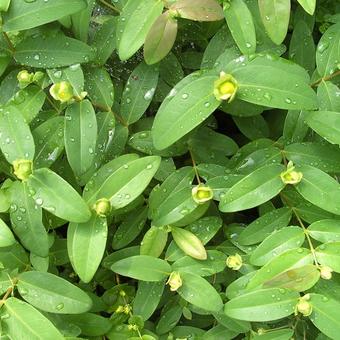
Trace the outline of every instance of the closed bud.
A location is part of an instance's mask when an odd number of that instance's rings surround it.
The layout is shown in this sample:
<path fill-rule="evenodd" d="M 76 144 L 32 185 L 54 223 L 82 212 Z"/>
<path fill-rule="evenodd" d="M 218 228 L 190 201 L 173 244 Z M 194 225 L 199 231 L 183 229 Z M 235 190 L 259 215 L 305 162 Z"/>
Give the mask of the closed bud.
<path fill-rule="evenodd" d="M 177 272 L 172 272 L 169 277 L 167 284 L 169 284 L 170 288 L 171 291 L 175 291 L 182 286 L 182 280 L 179 273 Z"/>
<path fill-rule="evenodd" d="M 192 192 L 192 196 L 195 202 L 199 204 L 202 204 L 212 199 L 213 197 L 213 190 L 209 187 L 201 184 L 194 187 L 193 186 Z"/>
<path fill-rule="evenodd" d="M 20 88 L 24 88 L 28 85 L 34 81 L 34 74 L 32 73 L 30 73 L 26 70 L 22 70 L 17 74 L 17 78 L 19 82 L 19 86 Z"/>
<path fill-rule="evenodd" d="M 282 181 L 286 184 L 297 184 L 302 180 L 303 174 L 294 170 L 295 168 L 292 162 L 290 161 L 287 166 L 287 170 L 281 173 L 281 176 L 280 174 Z"/>
<path fill-rule="evenodd" d="M 220 101 L 225 100 L 227 100 L 229 104 L 235 97 L 238 87 L 237 81 L 232 77 L 232 75 L 221 72 L 220 75 L 219 79 L 216 80 L 214 84 L 214 94 L 216 99 Z"/>
<path fill-rule="evenodd" d="M 233 270 L 238 270 L 242 267 L 243 263 L 242 257 L 238 254 L 235 254 L 227 257 L 226 262 L 227 267 Z"/>
<path fill-rule="evenodd" d="M 62 102 L 62 103 L 70 101 L 73 99 L 74 94 L 72 85 L 68 82 L 66 81 L 62 81 L 60 82 L 55 84 L 51 86 L 50 91 L 51 96 L 56 100 L 58 100 Z"/>
<path fill-rule="evenodd" d="M 109 200 L 105 198 L 103 198 L 98 200 L 97 200 L 93 207 L 93 209 L 96 213 L 99 216 L 104 217 L 108 215 L 110 213 L 111 209 L 111 204 Z"/>
<path fill-rule="evenodd" d="M 23 181 L 26 181 L 32 173 L 33 171 L 33 164 L 31 160 L 15 160 L 13 163 L 13 167 L 15 176 L 19 179 Z"/>
<path fill-rule="evenodd" d="M 320 276 L 322 279 L 329 280 L 332 278 L 332 272 L 333 272 L 332 268 L 331 268 L 327 266 L 321 266 L 320 269 Z"/>
<path fill-rule="evenodd" d="M 311 295 L 307 294 L 302 297 L 300 297 L 297 304 L 295 308 L 295 314 L 301 313 L 304 316 L 308 316 L 312 314 L 312 308 L 313 310 L 311 303 L 307 300 L 310 300 L 310 296 Z"/>

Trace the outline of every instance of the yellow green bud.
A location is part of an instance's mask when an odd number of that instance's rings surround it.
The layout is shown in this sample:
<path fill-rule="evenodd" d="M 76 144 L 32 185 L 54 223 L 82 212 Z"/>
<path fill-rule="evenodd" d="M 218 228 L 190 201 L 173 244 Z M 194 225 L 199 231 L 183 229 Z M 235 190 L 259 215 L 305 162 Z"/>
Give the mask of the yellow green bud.
<path fill-rule="evenodd" d="M 123 308 L 123 312 L 126 314 L 129 314 L 131 312 L 132 308 L 130 305 L 126 304 Z"/>
<path fill-rule="evenodd" d="M 121 305 L 117 307 L 115 311 L 115 313 L 123 313 L 124 311 L 124 306 Z"/>
<path fill-rule="evenodd" d="M 290 160 L 285 171 L 280 174 L 282 181 L 286 184 L 297 184 L 301 181 L 303 176 L 302 172 L 299 172 L 294 170 L 295 168 L 292 162 Z"/>
<path fill-rule="evenodd" d="M 322 279 L 329 280 L 332 278 L 332 274 L 333 270 L 328 266 L 321 266 L 320 269 L 320 276 Z"/>
<path fill-rule="evenodd" d="M 19 82 L 19 86 L 20 88 L 24 88 L 34 81 L 34 74 L 32 73 L 30 73 L 26 70 L 22 70 L 17 74 L 17 78 Z"/>
<path fill-rule="evenodd" d="M 219 79 L 216 80 L 214 84 L 214 94 L 217 100 L 221 101 L 223 100 L 227 100 L 229 104 L 235 97 L 238 87 L 237 81 L 233 77 L 232 75 L 221 72 L 220 75 Z"/>
<path fill-rule="evenodd" d="M 310 300 L 310 296 L 311 295 L 307 294 L 300 298 L 299 298 L 298 302 L 295 308 L 295 314 L 301 313 L 304 316 L 308 316 L 312 314 L 312 310 L 313 310 L 312 306 L 308 300 Z"/>
<path fill-rule="evenodd" d="M 23 181 L 26 181 L 32 173 L 33 171 L 33 162 L 30 160 L 16 160 L 14 161 L 13 162 L 13 167 L 15 176 L 19 179 Z"/>
<path fill-rule="evenodd" d="M 235 254 L 227 257 L 226 262 L 227 267 L 233 270 L 238 270 L 242 267 L 243 263 L 242 257 L 238 254 Z"/>
<path fill-rule="evenodd" d="M 180 276 L 179 272 L 172 272 L 169 277 L 167 284 L 169 284 L 170 288 L 171 291 L 175 291 L 182 286 L 182 280 Z"/>
<path fill-rule="evenodd" d="M 93 208 L 97 215 L 103 217 L 107 216 L 110 213 L 111 209 L 111 204 L 109 200 L 105 198 L 104 198 L 97 200 L 94 205 Z"/>
<path fill-rule="evenodd" d="M 58 100 L 62 102 L 62 103 L 67 102 L 72 100 L 74 96 L 74 93 L 72 85 L 68 82 L 66 81 L 62 81 L 60 82 L 55 84 L 51 86 L 50 91 L 49 91 L 52 97 L 56 100 Z"/>
<path fill-rule="evenodd" d="M 130 325 L 132 324 L 128 325 L 128 329 L 131 330 L 137 331 L 138 330 L 138 326 L 136 325 Z"/>
<path fill-rule="evenodd" d="M 201 184 L 194 187 L 193 186 L 192 192 L 192 196 L 195 202 L 199 204 L 202 204 L 212 199 L 213 197 L 213 190 L 209 187 Z"/>

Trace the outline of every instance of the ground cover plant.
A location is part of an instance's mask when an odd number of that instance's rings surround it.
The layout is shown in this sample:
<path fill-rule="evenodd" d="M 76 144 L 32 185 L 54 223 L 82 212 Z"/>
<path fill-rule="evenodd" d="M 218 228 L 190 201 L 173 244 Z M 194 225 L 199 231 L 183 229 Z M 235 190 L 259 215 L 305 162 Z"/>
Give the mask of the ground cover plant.
<path fill-rule="evenodd" d="M 252 339 L 263 340 L 316 339 L 340 339 L 340 3 L 334 0 L 10 0 L 0 0 L 1 22 L 0 47 L 0 321 L 1 339 L 24 340 L 94 339 L 201 340 Z"/>

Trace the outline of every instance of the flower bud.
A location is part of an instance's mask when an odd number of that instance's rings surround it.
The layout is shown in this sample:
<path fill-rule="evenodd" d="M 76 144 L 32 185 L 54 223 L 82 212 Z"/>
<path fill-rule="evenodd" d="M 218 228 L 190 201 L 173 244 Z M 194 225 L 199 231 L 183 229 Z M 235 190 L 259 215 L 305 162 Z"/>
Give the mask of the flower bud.
<path fill-rule="evenodd" d="M 33 171 L 33 162 L 30 160 L 14 160 L 13 163 L 14 173 L 17 178 L 23 181 L 26 181 L 32 173 Z"/>
<path fill-rule="evenodd" d="M 29 85 L 29 84 L 33 82 L 34 74 L 32 73 L 30 73 L 26 70 L 22 70 L 17 74 L 17 78 L 19 82 L 19 86 L 20 88 L 24 88 Z"/>
<path fill-rule="evenodd" d="M 93 209 L 96 213 L 99 216 L 104 217 L 108 215 L 110 213 L 111 209 L 111 204 L 109 200 L 105 198 L 103 198 L 98 200 L 97 200 L 93 207 Z"/>
<path fill-rule="evenodd" d="M 171 291 L 175 291 L 182 286 L 182 280 L 179 273 L 177 272 L 172 272 L 169 277 L 167 284 L 169 284 L 170 288 Z"/>
<path fill-rule="evenodd" d="M 227 267 L 232 269 L 233 270 L 238 270 L 242 267 L 243 263 L 242 257 L 238 254 L 236 254 L 227 257 L 226 262 Z"/>
<path fill-rule="evenodd" d="M 328 266 L 321 266 L 320 269 L 320 276 L 322 279 L 329 280 L 332 278 L 332 274 L 333 270 Z"/>
<path fill-rule="evenodd" d="M 280 174 L 282 181 L 286 184 L 297 184 L 302 180 L 303 174 L 294 170 L 295 167 L 291 161 L 290 160 L 287 166 L 287 170 L 283 172 Z"/>
<path fill-rule="evenodd" d="M 312 306 L 308 300 L 310 299 L 310 295 L 308 294 L 307 294 L 302 297 L 300 297 L 297 304 L 295 308 L 295 314 L 297 315 L 298 312 L 302 314 L 304 316 L 308 316 L 312 314 Z"/>
<path fill-rule="evenodd" d="M 55 84 L 51 86 L 50 91 L 49 91 L 52 97 L 56 100 L 58 100 L 62 102 L 62 103 L 67 102 L 73 99 L 74 94 L 72 85 L 68 82 L 66 81 L 62 81 L 60 82 Z"/>
<path fill-rule="evenodd" d="M 193 186 L 192 192 L 192 196 L 195 202 L 199 204 L 202 204 L 212 199 L 213 197 L 213 190 L 209 187 L 201 184 L 194 187 Z"/>
<path fill-rule="evenodd" d="M 214 94 L 217 100 L 221 101 L 223 100 L 227 100 L 229 104 L 235 97 L 238 87 L 237 81 L 232 77 L 232 75 L 221 72 L 220 75 L 219 79 L 216 80 L 214 84 Z"/>

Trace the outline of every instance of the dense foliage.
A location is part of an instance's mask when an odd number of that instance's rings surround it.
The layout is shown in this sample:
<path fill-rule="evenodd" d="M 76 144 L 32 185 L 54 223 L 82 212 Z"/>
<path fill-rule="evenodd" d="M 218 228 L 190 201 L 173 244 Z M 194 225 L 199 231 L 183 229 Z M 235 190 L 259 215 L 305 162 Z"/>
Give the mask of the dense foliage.
<path fill-rule="evenodd" d="M 24 340 L 94 339 L 199 340 L 254 339 L 263 340 L 316 339 L 340 339 L 340 149 L 340 3 L 335 0 L 0 0 L 2 23 L 0 65 L 0 295 L 1 339 Z"/>

